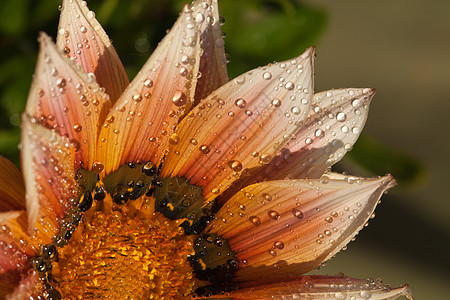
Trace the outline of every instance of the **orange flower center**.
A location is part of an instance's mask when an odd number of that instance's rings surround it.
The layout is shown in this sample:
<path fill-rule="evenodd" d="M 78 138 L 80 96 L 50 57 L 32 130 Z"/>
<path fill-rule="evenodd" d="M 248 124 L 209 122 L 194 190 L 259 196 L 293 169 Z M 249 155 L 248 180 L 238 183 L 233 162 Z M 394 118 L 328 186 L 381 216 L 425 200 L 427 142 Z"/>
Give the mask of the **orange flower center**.
<path fill-rule="evenodd" d="M 53 271 L 55 286 L 61 293 L 63 299 L 170 299 L 187 297 L 194 289 L 193 271 L 186 257 L 193 252 L 192 237 L 184 235 L 183 230 L 174 222 L 158 213 L 151 219 L 137 216 L 128 218 L 119 213 L 107 214 L 97 210 L 90 221 L 82 221 L 70 240 L 69 244 L 59 250 L 59 262 L 53 262 Z"/>

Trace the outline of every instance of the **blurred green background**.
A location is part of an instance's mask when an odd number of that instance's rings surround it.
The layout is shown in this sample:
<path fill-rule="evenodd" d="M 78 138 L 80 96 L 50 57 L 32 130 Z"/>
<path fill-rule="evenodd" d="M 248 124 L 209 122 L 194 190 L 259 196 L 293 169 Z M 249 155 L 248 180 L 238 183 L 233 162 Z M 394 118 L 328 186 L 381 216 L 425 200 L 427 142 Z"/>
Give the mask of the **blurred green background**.
<path fill-rule="evenodd" d="M 229 69 L 230 78 L 255 67 L 299 55 L 309 45 L 317 45 L 315 91 L 344 87 L 375 87 L 377 92 L 365 130 L 353 150 L 335 169 L 359 175 L 370 176 L 392 173 L 399 181 L 399 185 L 383 198 L 376 217 L 349 247 L 317 272 L 332 274 L 340 272 L 350 276 L 365 278 L 380 278 L 393 285 L 409 283 L 418 299 L 445 299 L 450 293 L 449 257 L 450 249 L 450 198 L 444 189 L 450 178 L 448 174 L 450 146 L 449 130 L 450 104 L 449 100 L 450 56 L 450 4 L 445 0 L 435 0 L 432 6 L 419 0 L 378 1 L 276 0 L 223 0 L 220 4 L 220 13 L 225 19 L 224 30 L 226 50 L 230 58 Z M 18 147 L 20 115 L 24 108 L 36 61 L 38 46 L 36 39 L 40 30 L 56 37 L 60 0 L 0 0 L 0 153 L 19 165 Z M 136 74 L 165 33 L 172 25 L 185 1 L 139 0 L 130 1 L 108 0 L 90 0 L 88 4 L 108 33 L 131 78 Z"/>

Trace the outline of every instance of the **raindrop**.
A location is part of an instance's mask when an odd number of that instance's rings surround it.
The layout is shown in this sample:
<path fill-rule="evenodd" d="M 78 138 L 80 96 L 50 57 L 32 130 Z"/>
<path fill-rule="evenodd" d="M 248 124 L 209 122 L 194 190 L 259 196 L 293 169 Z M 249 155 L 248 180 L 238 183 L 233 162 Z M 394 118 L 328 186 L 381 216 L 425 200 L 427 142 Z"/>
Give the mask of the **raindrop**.
<path fill-rule="evenodd" d="M 333 222 L 333 218 L 329 216 L 325 218 L 325 221 L 328 223 L 332 223 Z"/>
<path fill-rule="evenodd" d="M 238 172 L 242 170 L 242 166 L 241 162 L 237 161 L 230 161 L 229 164 L 230 168 L 234 171 Z"/>
<path fill-rule="evenodd" d="M 148 88 L 154 87 L 153 86 L 153 81 L 150 79 L 146 79 L 144 82 L 144 86 Z"/>
<path fill-rule="evenodd" d="M 133 101 L 138 102 L 140 102 L 142 99 L 142 95 L 138 93 L 132 96 Z"/>
<path fill-rule="evenodd" d="M 249 221 L 256 226 L 261 224 L 261 222 L 260 218 L 259 218 L 255 216 L 251 216 L 250 218 L 249 216 Z"/>
<path fill-rule="evenodd" d="M 340 122 L 343 122 L 347 120 L 347 117 L 345 113 L 341 112 L 336 115 L 336 119 Z"/>
<path fill-rule="evenodd" d="M 300 114 L 301 111 L 299 107 L 295 106 L 291 108 L 291 112 L 296 115 Z"/>
<path fill-rule="evenodd" d="M 260 159 L 260 163 L 263 164 L 269 164 L 272 158 L 272 156 L 271 155 L 267 153 L 263 153 L 262 155 L 261 153 Z"/>
<path fill-rule="evenodd" d="M 174 145 L 178 144 L 179 140 L 179 137 L 177 133 L 173 133 L 170 137 L 169 139 L 169 143 L 173 145 Z"/>
<path fill-rule="evenodd" d="M 78 124 L 75 124 L 73 127 L 74 131 L 77 132 L 81 132 L 82 130 L 82 126 Z"/>
<path fill-rule="evenodd" d="M 97 161 L 95 162 L 94 162 L 92 166 L 92 170 L 97 174 L 99 174 L 104 170 L 104 166 L 102 162 Z"/>
<path fill-rule="evenodd" d="M 284 243 L 280 241 L 276 241 L 274 244 L 274 247 L 280 249 L 280 250 L 284 248 Z"/>
<path fill-rule="evenodd" d="M 272 74 L 270 72 L 267 72 L 263 73 L 263 78 L 267 80 L 270 80 L 272 78 Z"/>
<path fill-rule="evenodd" d="M 56 80 L 56 85 L 60 88 L 64 88 L 66 85 L 66 80 L 63 78 L 61 77 Z"/>
<path fill-rule="evenodd" d="M 195 17 L 195 21 L 198 23 L 202 23 L 205 19 L 204 15 L 203 14 L 199 12 Z"/>
<path fill-rule="evenodd" d="M 268 251 L 270 255 L 275 256 L 277 255 L 277 252 L 275 250 L 271 249 Z"/>
<path fill-rule="evenodd" d="M 318 137 L 323 137 L 324 134 L 323 130 L 319 129 L 318 128 L 315 132 L 315 136 Z"/>
<path fill-rule="evenodd" d="M 246 105 L 247 104 L 245 100 L 241 98 L 240 98 L 235 101 L 235 105 L 239 107 L 240 108 L 244 108 Z"/>
<path fill-rule="evenodd" d="M 293 82 L 287 82 L 285 86 L 286 89 L 289 90 L 293 90 L 295 86 Z"/>
<path fill-rule="evenodd" d="M 186 104 L 187 99 L 186 95 L 182 92 L 180 91 L 176 91 L 174 95 L 172 100 L 175 105 L 178 106 L 182 106 Z"/>
<path fill-rule="evenodd" d="M 271 219 L 276 220 L 278 220 L 280 217 L 279 213 L 273 210 L 269 210 L 271 211 L 268 211 L 268 215 Z"/>
<path fill-rule="evenodd" d="M 201 150 L 204 154 L 208 154 L 210 151 L 210 150 L 209 146 L 205 145 L 202 145 L 200 148 L 200 152 Z"/>
<path fill-rule="evenodd" d="M 275 99 L 272 101 L 272 105 L 275 107 L 280 107 L 281 105 L 281 101 L 279 99 Z"/>
<path fill-rule="evenodd" d="M 271 195 L 267 193 L 263 193 L 262 196 L 262 198 L 266 201 L 270 201 L 272 200 L 272 196 Z"/>
<path fill-rule="evenodd" d="M 82 33 L 86 33 L 87 32 L 87 28 L 83 25 L 80 26 L 80 30 Z"/>
<path fill-rule="evenodd" d="M 293 208 L 292 211 L 292 213 L 296 218 L 301 219 L 302 219 L 304 215 L 302 211 L 296 208 Z"/>

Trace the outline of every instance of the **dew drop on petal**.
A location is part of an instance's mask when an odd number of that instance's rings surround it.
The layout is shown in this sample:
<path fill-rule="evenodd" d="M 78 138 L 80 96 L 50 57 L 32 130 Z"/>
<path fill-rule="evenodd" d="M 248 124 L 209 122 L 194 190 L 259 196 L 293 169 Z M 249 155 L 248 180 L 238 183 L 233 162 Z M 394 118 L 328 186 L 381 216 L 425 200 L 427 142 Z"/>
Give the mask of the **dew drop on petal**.
<path fill-rule="evenodd" d="M 178 106 L 182 106 L 186 104 L 187 99 L 186 95 L 182 92 L 180 91 L 176 91 L 174 95 L 172 100 L 175 105 Z"/>
<path fill-rule="evenodd" d="M 261 224 L 261 222 L 260 218 L 259 218 L 255 216 L 251 216 L 250 218 L 249 216 L 249 221 L 254 225 L 256 226 Z"/>
<path fill-rule="evenodd" d="M 235 101 L 235 105 L 239 107 L 240 108 L 245 108 L 245 107 L 247 103 L 244 99 L 240 98 Z"/>
<path fill-rule="evenodd" d="M 341 112 L 339 112 L 336 116 L 336 118 L 339 122 L 343 122 L 347 120 L 347 117 L 345 113 Z"/>
<path fill-rule="evenodd" d="M 292 214 L 295 215 L 293 216 L 299 219 L 302 219 L 304 215 L 302 211 L 296 208 L 293 208 L 292 210 Z"/>
<path fill-rule="evenodd" d="M 102 162 L 97 161 L 95 162 L 94 162 L 92 166 L 92 170 L 97 174 L 99 174 L 104 170 L 104 166 Z"/>
<path fill-rule="evenodd" d="M 268 212 L 268 216 L 272 219 L 274 220 L 278 220 L 280 217 L 279 213 L 273 210 L 269 210 Z"/>
<path fill-rule="evenodd" d="M 270 80 L 272 78 L 272 74 L 269 72 L 264 72 L 263 74 L 263 78 L 267 80 Z"/>

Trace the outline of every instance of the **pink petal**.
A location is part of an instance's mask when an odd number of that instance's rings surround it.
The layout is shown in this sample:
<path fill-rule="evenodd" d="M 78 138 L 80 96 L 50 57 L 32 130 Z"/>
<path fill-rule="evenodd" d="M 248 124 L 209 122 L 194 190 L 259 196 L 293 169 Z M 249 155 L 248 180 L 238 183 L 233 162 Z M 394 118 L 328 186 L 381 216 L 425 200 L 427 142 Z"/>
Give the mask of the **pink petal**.
<path fill-rule="evenodd" d="M 159 45 L 142 69 L 114 106 L 102 128 L 99 140 L 100 154 L 100 159 L 104 164 L 106 173 L 113 171 L 126 162 L 151 161 L 158 164 L 167 146 L 167 141 L 180 116 L 188 112 L 193 100 L 199 63 L 200 49 L 197 28 L 189 9 L 186 5 L 183 11 L 175 25 Z"/>
<path fill-rule="evenodd" d="M 9 211 L 9 212 L 0 212 L 0 274 L 17 271 L 22 272 L 28 268 L 30 256 L 34 254 L 34 245 L 32 245 L 27 232 L 27 217 L 25 211 Z"/>
<path fill-rule="evenodd" d="M 412 293 L 407 285 L 397 288 L 392 288 L 379 281 L 367 280 L 351 278 L 344 276 L 303 276 L 299 278 L 268 284 L 262 284 L 259 282 L 243 284 L 247 287 L 240 288 L 239 290 L 221 295 L 214 296 L 214 298 L 249 299 L 341 299 L 351 299 L 392 300 L 397 298 L 403 296 L 411 300 L 413 299 Z"/>
<path fill-rule="evenodd" d="M 70 199 L 78 193 L 76 181 L 75 182 L 74 157 L 75 149 L 68 139 L 38 124 L 35 119 L 30 119 L 27 115 L 23 115 L 22 120 L 22 167 L 24 174 L 26 186 L 26 200 L 28 216 L 28 225 L 32 236 L 36 236 L 47 243 L 51 241 L 51 237 L 58 231 L 59 226 L 57 221 L 63 218 L 68 210 L 72 205 Z"/>
<path fill-rule="evenodd" d="M 171 144 L 162 169 L 162 177 L 185 176 L 193 185 L 202 186 L 205 200 L 209 201 L 228 188 L 231 183 L 251 169 L 267 164 L 301 127 L 309 111 L 313 83 L 312 74 L 314 49 L 310 48 L 302 55 L 289 61 L 274 64 L 259 68 L 242 75 L 215 91 L 197 106 L 182 120 L 170 140 Z"/>
<path fill-rule="evenodd" d="M 25 210 L 25 188 L 21 172 L 18 169 L 14 164 L 5 158 L 0 156 L 0 212 L 3 212 L 11 210 Z"/>
<path fill-rule="evenodd" d="M 195 98 L 196 104 L 207 96 L 213 91 L 225 84 L 228 80 L 224 43 L 222 35 L 218 5 L 217 0 L 195 0 L 191 6 L 193 10 L 193 16 L 199 29 L 201 42 L 202 55 L 200 61 L 199 71 L 201 75 L 198 79 L 195 94 Z"/>
<path fill-rule="evenodd" d="M 330 258 L 346 245 L 359 231 L 371 216 L 383 192 L 395 183 L 390 175 L 376 179 L 365 179 L 346 176 L 345 179 L 334 179 L 324 176 L 320 179 L 308 180 L 286 180 L 262 182 L 246 187 L 228 201 L 220 210 L 213 221 L 206 230 L 219 235 L 226 240 L 240 261 L 240 268 L 235 275 L 242 280 L 253 280 L 265 275 L 270 269 L 271 274 L 288 274 L 292 273 L 301 274 L 308 272 Z"/>
<path fill-rule="evenodd" d="M 107 95 L 103 93 L 93 78 L 89 77 L 81 68 L 62 54 L 56 47 L 48 36 L 42 33 L 40 37 L 41 47 L 33 82 L 28 99 L 26 109 L 27 114 L 37 119 L 39 123 L 53 129 L 61 135 L 66 136 L 79 148 L 76 159 L 77 167 L 90 168 L 95 157 L 95 146 L 98 134 L 98 128 L 105 118 L 111 104 Z"/>
<path fill-rule="evenodd" d="M 311 112 L 302 128 L 264 172 L 266 172 L 265 176 L 271 179 L 298 178 L 318 178 L 328 169 L 342 158 L 347 151 L 351 150 L 359 135 L 365 123 L 367 118 L 370 101 L 375 93 L 374 89 L 343 89 L 326 91 L 314 95 Z"/>
<path fill-rule="evenodd" d="M 110 97 L 111 101 L 115 102 L 123 91 L 127 86 L 129 82 L 126 72 L 111 42 L 100 24 L 96 19 L 94 13 L 88 9 L 85 1 L 77 0 L 64 0 L 62 7 L 59 26 L 57 42 L 58 48 L 71 58 L 81 65 L 85 72 L 95 75 L 98 83 L 101 87 L 105 88 L 106 92 Z"/>
<path fill-rule="evenodd" d="M 6 299 L 9 300 L 38 299 L 42 299 L 42 295 L 43 293 L 42 288 L 42 284 L 36 272 L 33 271 L 23 279 L 19 282 L 17 286 L 11 294 L 7 295 Z"/>

